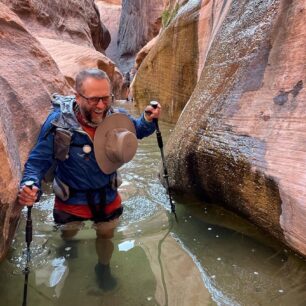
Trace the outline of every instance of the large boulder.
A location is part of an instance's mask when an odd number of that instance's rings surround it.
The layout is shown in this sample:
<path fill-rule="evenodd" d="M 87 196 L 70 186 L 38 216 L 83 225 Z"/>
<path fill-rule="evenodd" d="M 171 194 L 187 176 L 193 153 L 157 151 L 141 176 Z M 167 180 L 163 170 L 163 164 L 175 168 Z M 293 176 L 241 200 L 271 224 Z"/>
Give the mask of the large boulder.
<path fill-rule="evenodd" d="M 221 0 L 217 1 L 203 1 L 201 15 L 209 17 L 209 2 L 214 2 L 215 6 L 221 8 L 218 22 L 218 30 L 201 41 L 208 40 L 207 47 L 202 59 L 204 67 L 197 85 L 179 120 L 168 144 L 166 152 L 171 188 L 181 192 L 192 192 L 205 199 L 221 202 L 226 206 L 237 211 L 306 257 L 306 178 L 304 169 L 306 168 L 306 102 L 306 94 L 304 86 L 306 78 L 305 61 L 306 30 L 304 26 L 306 3 L 302 0 L 289 1 L 285 0 L 262 1 L 258 0 L 236 0 L 230 1 Z M 202 26 L 202 33 L 206 33 L 205 27 Z M 151 66 L 155 67 L 155 62 L 151 61 Z"/>
<path fill-rule="evenodd" d="M 53 60 L 37 40 L 27 31 L 22 22 L 6 5 L 0 3 L 0 20 L 1 24 L 0 35 L 0 103 L 1 107 L 0 118 L 0 231 L 0 262 L 4 257 L 14 233 L 19 216 L 20 208 L 15 202 L 19 182 L 22 174 L 22 170 L 30 149 L 35 141 L 40 127 L 50 108 L 50 95 L 54 92 L 68 93 L 70 88 Z"/>
<path fill-rule="evenodd" d="M 2 0 L 0 1 L 10 7 L 23 21 L 35 36 L 54 39 L 59 39 L 93 47 L 97 50 L 103 52 L 107 47 L 110 41 L 110 36 L 108 31 L 101 23 L 98 9 L 93 0 L 81 0 L 77 1 L 67 0 L 63 1 L 57 0 L 49 1 L 34 0 L 30 1 L 26 0 Z"/>

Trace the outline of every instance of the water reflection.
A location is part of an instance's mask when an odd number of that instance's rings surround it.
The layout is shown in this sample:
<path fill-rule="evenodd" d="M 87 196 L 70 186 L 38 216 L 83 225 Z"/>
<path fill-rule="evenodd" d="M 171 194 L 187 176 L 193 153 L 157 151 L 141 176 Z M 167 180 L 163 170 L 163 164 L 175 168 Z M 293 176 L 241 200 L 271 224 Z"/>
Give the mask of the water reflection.
<path fill-rule="evenodd" d="M 44 285 L 51 288 L 54 287 L 55 297 L 59 298 L 62 289 L 64 285 L 65 280 L 69 272 L 69 269 L 65 262 L 65 260 L 62 256 L 61 258 L 56 258 L 52 260 L 42 267 L 38 269 L 36 269 L 35 274 L 35 285 L 38 286 Z"/>
<path fill-rule="evenodd" d="M 205 283 L 209 290 L 210 284 L 224 295 L 220 300 L 218 296 L 212 297 L 221 305 L 306 305 L 306 268 L 305 261 L 290 252 L 283 246 L 256 228 L 235 215 L 228 212 L 219 207 L 210 205 L 203 208 L 197 201 L 192 202 L 190 198 L 188 202 L 178 206 L 178 212 L 184 222 L 174 228 L 173 232 L 180 238 L 181 242 L 195 257 L 209 277 L 209 281 Z M 230 303 L 224 303 L 226 299 Z M 214 295 L 214 291 L 209 291 Z"/>

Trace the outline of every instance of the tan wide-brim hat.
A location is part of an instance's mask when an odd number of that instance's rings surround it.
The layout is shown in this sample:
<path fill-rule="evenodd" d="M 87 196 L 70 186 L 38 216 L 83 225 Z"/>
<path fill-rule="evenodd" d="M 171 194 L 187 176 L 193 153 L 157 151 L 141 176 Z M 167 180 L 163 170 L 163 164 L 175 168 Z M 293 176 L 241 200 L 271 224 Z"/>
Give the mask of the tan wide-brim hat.
<path fill-rule="evenodd" d="M 104 119 L 102 123 L 96 129 L 94 140 L 94 152 L 96 160 L 101 170 L 106 174 L 111 174 L 123 165 L 131 160 L 135 155 L 137 150 L 138 144 L 135 127 L 132 121 L 127 115 L 120 113 L 114 113 Z"/>

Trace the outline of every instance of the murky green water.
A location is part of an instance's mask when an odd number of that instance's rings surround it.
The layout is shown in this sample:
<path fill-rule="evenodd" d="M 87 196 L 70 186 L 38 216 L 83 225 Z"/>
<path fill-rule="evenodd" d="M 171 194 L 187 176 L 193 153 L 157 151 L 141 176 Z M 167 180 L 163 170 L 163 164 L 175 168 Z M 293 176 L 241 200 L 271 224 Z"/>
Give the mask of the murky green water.
<path fill-rule="evenodd" d="M 94 306 L 182 305 L 190 306 L 205 305 L 306 305 L 306 263 L 254 227 L 235 215 L 216 206 L 208 205 L 189 198 L 177 200 L 177 212 L 180 222 L 176 224 L 168 209 L 168 199 L 157 178 L 157 174 L 160 155 L 155 135 L 141 142 L 136 158 L 121 170 L 124 180 L 121 190 L 125 205 L 125 211 L 114 240 L 114 250 L 111 262 L 112 272 L 118 283 L 114 291 L 106 292 L 100 289 L 96 281 L 94 268 L 97 262 L 95 233 L 89 221 L 69 246 L 65 245 L 60 237 L 60 233 L 53 228 L 52 217 L 53 196 L 46 194 L 33 211 L 33 224 L 32 261 L 28 292 L 28 305 L 38 306 L 43 305 L 75 306 L 88 305 Z M 24 246 L 24 214 L 14 243 L 7 260 L 0 264 L 0 305 L 6 306 L 21 305 L 24 279 L 22 272 L 25 264 Z M 162 137 L 166 140 L 172 125 L 161 124 Z"/>

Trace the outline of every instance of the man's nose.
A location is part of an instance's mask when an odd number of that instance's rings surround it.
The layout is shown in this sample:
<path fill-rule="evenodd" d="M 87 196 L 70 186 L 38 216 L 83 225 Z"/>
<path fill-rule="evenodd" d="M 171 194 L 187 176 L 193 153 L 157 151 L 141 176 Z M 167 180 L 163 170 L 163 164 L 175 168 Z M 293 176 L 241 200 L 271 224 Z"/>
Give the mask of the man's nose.
<path fill-rule="evenodd" d="M 107 107 L 108 105 L 108 103 L 101 98 L 98 103 L 97 106 L 99 108 L 103 109 Z"/>

